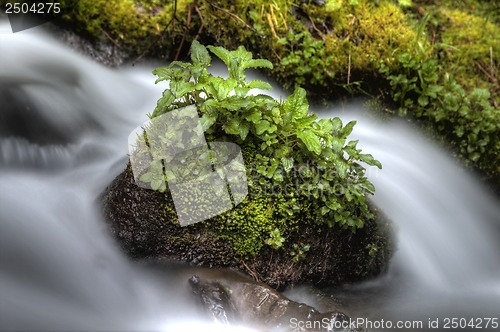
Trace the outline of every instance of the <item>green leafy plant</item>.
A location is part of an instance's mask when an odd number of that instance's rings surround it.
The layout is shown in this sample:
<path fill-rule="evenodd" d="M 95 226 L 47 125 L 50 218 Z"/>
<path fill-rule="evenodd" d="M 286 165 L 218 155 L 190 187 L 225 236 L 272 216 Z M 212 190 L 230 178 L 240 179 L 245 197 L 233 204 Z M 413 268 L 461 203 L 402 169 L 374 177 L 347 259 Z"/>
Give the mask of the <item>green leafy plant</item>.
<path fill-rule="evenodd" d="M 245 159 L 250 196 L 233 210 L 217 218 L 221 236 L 233 242 L 241 254 L 257 252 L 266 238 L 269 246 L 277 249 L 286 243 L 286 238 L 298 229 L 294 226 L 307 227 L 325 223 L 331 227 L 335 225 L 354 229 L 363 227 L 365 220 L 373 217 L 365 201 L 366 194 L 374 193 L 374 187 L 366 178 L 364 165 L 382 166 L 371 154 L 362 154 L 355 141 L 346 140 L 355 126 L 355 120 L 344 125 L 339 118 L 318 120 L 316 114 L 310 114 L 305 90 L 299 88 L 282 102 L 267 95 L 249 93 L 253 89 L 271 90 L 270 83 L 258 80 L 246 81 L 246 68 L 272 68 L 271 62 L 263 59 L 253 59 L 252 54 L 241 47 L 233 51 L 213 46 L 206 47 L 194 40 L 191 48 L 191 63 L 176 61 L 167 66 L 158 68 L 152 72 L 158 76 L 157 82 L 169 81 L 169 85 L 158 102 L 152 118 L 173 110 L 192 104 L 196 105 L 207 140 L 227 140 L 240 144 Z M 228 69 L 228 78 L 223 78 L 209 73 L 211 58 L 209 51 L 225 63 Z M 259 217 L 249 210 L 253 199 L 259 199 Z M 241 238 L 238 230 L 249 229 L 246 239 Z M 249 220 L 258 221 L 257 225 L 242 225 Z M 252 244 L 247 243 L 252 238 Z"/>
<path fill-rule="evenodd" d="M 291 255 L 294 262 L 297 263 L 306 257 L 306 253 L 310 250 L 310 245 L 308 245 L 301 243 L 300 245 L 295 243 L 292 247 L 293 248 L 290 252 L 290 256 Z"/>
<path fill-rule="evenodd" d="M 325 44 L 323 40 L 317 40 L 308 32 L 295 33 L 290 29 L 286 36 L 279 39 L 277 43 L 288 49 L 287 55 L 281 59 L 280 63 L 281 67 L 277 70 L 286 71 L 293 71 L 296 75 L 295 84 L 298 86 L 303 86 L 307 83 L 309 84 L 324 85 L 325 81 L 324 73 L 326 68 L 328 68 L 333 56 L 327 56 L 325 49 Z"/>
<path fill-rule="evenodd" d="M 269 238 L 264 242 L 270 246 L 275 249 L 278 249 L 282 247 L 285 240 L 286 239 L 282 237 L 281 233 L 278 228 L 276 228 L 269 233 Z"/>

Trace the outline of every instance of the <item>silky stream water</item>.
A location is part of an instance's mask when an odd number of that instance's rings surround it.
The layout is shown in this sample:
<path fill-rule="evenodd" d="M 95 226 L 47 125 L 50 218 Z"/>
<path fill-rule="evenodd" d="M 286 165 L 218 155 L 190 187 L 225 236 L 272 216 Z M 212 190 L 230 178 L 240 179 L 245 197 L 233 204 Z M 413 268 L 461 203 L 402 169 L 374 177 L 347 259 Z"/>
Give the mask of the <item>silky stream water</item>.
<path fill-rule="evenodd" d="M 147 120 L 146 114 L 153 110 L 162 88 L 155 86 L 150 66 L 112 70 L 97 65 L 43 35 L 36 29 L 14 34 L 0 28 L 0 330 L 90 330 L 221 331 L 222 327 L 204 321 L 184 278 L 175 273 L 155 274 L 130 262 L 119 249 L 107 232 L 97 204 L 98 195 L 125 166 L 127 161 L 127 136 L 133 129 Z M 425 331 L 429 320 L 439 318 L 441 322 L 448 317 L 489 318 L 500 317 L 500 258 L 498 240 L 500 236 L 500 208 L 497 200 L 488 194 L 479 182 L 454 162 L 445 151 L 404 122 L 378 119 L 353 106 L 329 110 L 318 110 L 319 116 L 340 116 L 345 122 L 354 117 L 359 121 L 352 136 L 360 139 L 360 146 L 381 161 L 384 167 L 381 171 L 370 170 L 369 175 L 377 190 L 373 200 L 394 223 L 398 249 L 387 274 L 364 284 L 320 291 L 309 288 L 297 288 L 286 292 L 291 298 L 320 306 L 318 294 L 335 296 L 342 302 L 351 315 L 376 320 L 421 320 Z"/>

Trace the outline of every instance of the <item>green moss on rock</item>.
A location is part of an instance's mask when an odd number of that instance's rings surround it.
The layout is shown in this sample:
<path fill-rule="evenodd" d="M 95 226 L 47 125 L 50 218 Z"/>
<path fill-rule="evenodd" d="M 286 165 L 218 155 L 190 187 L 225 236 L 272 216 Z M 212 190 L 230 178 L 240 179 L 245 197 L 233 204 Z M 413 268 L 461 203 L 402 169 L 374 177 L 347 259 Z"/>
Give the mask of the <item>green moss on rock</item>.
<path fill-rule="evenodd" d="M 169 1 L 145 0 L 141 1 L 123 0 L 61 0 L 62 24 L 94 40 L 107 40 L 115 46 L 121 48 L 126 49 L 134 55 L 148 50 L 150 55 L 165 57 L 173 57 L 176 50 L 174 46 L 178 45 L 184 33 L 188 8 L 192 1 L 186 0 L 177 0 L 177 20 L 173 20 L 167 35 L 162 29 L 172 20 L 173 12 L 173 2 Z M 153 43 L 154 47 L 150 48 Z"/>
<path fill-rule="evenodd" d="M 287 90 L 301 85 L 316 96 L 331 97 L 332 93 L 338 96 L 361 91 L 356 88 L 377 91 L 370 83 L 377 79 L 379 61 L 397 64 L 394 60 L 395 54 L 407 51 L 413 46 L 416 36 L 400 8 L 388 1 L 379 1 L 377 5 L 370 1 L 359 1 L 357 5 L 348 5 L 349 1 L 330 11 L 323 5 L 299 1 L 277 1 L 270 3 L 263 1 L 248 2 L 244 1 L 200 1 L 200 6 L 205 14 L 205 31 L 216 43 L 228 48 L 235 48 L 241 43 L 259 56 L 272 60 L 276 67 L 272 74 Z M 219 28 L 222 23 L 227 29 Z"/>

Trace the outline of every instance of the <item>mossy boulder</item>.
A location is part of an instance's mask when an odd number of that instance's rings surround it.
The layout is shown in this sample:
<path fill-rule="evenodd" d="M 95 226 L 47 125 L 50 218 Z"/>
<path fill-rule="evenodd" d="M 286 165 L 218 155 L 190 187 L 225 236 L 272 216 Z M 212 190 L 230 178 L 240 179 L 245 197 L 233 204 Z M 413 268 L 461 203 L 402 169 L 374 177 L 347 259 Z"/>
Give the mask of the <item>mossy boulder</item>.
<path fill-rule="evenodd" d="M 274 200 L 259 201 L 249 198 L 241 203 L 240 211 L 255 209 L 254 213 L 248 212 L 248 220 L 234 219 L 234 229 L 242 226 L 242 242 L 235 244 L 224 230 L 217 226 L 225 216 L 219 216 L 203 222 L 184 227 L 179 226 L 170 194 L 141 188 L 136 185 L 130 165 L 113 182 L 103 195 L 103 211 L 112 233 L 125 252 L 135 259 L 156 259 L 186 262 L 193 265 L 211 267 L 231 267 L 245 272 L 257 281 L 262 281 L 276 288 L 296 283 L 309 283 L 326 286 L 336 285 L 363 280 L 378 275 L 386 269 L 393 250 L 393 246 L 389 223 L 375 210 L 378 218 L 366 221 L 365 226 L 354 233 L 349 229 L 324 225 L 315 229 L 303 226 L 287 233 L 294 238 L 277 251 L 267 245 L 261 246 L 254 255 L 241 255 L 246 246 L 261 242 L 253 241 L 251 237 L 244 241 L 247 234 L 245 228 L 251 229 L 252 222 L 260 222 L 251 216 L 267 219 L 262 222 L 272 223 L 273 215 L 260 214 L 262 207 L 272 211 L 280 204 Z M 296 263 L 289 252 L 293 251 L 292 243 L 308 243 L 310 248 L 302 259 Z"/>
<path fill-rule="evenodd" d="M 136 192 L 133 200 L 114 200 L 116 191 L 121 194 L 124 184 L 120 184 L 105 196 L 105 215 L 132 254 L 144 252 L 160 258 L 169 250 L 179 254 L 179 242 L 190 252 L 197 252 L 196 260 L 215 266 L 234 265 L 246 269 L 258 280 L 264 280 L 275 286 L 304 281 L 322 284 L 353 281 L 380 273 L 385 267 L 390 256 L 390 240 L 388 232 L 380 232 L 375 225 L 375 217 L 367 203 L 367 196 L 376 190 L 366 176 L 365 165 L 382 168 L 380 162 L 357 148 L 358 140 L 348 141 L 356 121 L 343 125 L 339 118 L 317 120 L 317 115 L 310 113 L 305 91 L 299 88 L 284 100 L 279 101 L 265 94 L 249 94 L 252 88 L 273 89 L 267 82 L 256 80 L 247 81 L 245 71 L 250 68 L 272 68 L 272 64 L 264 59 L 256 59 L 243 47 L 230 51 L 221 47 L 205 46 L 194 40 L 191 47 L 191 62 L 176 61 L 167 66 L 157 68 L 152 72 L 158 76 L 157 83 L 169 80 L 169 85 L 160 98 L 149 122 L 138 131 L 130 153 L 130 166 L 123 176 L 126 180 L 133 171 L 133 183 L 140 191 L 127 187 L 126 192 Z M 226 80 L 207 71 L 212 60 L 210 52 L 226 64 L 228 71 Z M 139 218 L 136 209 L 142 210 L 142 203 L 155 212 Z M 149 189 L 162 193 L 148 199 Z M 167 242 L 167 249 L 161 246 L 161 241 Z M 331 250 L 332 240 L 337 246 Z M 126 204 L 116 207 L 117 202 Z"/>

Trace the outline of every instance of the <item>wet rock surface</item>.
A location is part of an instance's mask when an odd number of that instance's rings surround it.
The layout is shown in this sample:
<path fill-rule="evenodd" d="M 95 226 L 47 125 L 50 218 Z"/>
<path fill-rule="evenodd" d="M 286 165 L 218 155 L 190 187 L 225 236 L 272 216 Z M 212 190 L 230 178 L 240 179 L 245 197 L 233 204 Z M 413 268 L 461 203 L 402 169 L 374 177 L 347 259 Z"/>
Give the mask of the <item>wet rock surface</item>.
<path fill-rule="evenodd" d="M 292 301 L 273 289 L 266 285 L 242 278 L 238 280 L 223 278 L 211 280 L 195 275 L 188 280 L 193 292 L 197 296 L 198 296 L 209 318 L 217 323 L 233 325 L 249 325 L 265 331 L 365 331 L 361 328 L 351 329 L 349 325 L 349 316 L 339 311 L 323 313 L 308 305 Z"/>
<path fill-rule="evenodd" d="M 130 56 L 129 52 L 123 50 L 119 45 L 115 44 L 110 40 L 105 40 L 93 41 L 68 29 L 51 24 L 47 24 L 42 28 L 55 38 L 75 51 L 86 57 L 91 59 L 96 62 L 109 67 L 117 67 L 123 64 L 125 60 L 129 58 Z"/>

